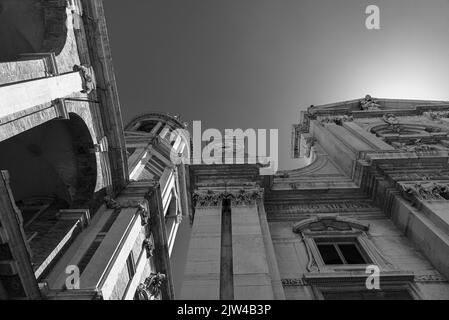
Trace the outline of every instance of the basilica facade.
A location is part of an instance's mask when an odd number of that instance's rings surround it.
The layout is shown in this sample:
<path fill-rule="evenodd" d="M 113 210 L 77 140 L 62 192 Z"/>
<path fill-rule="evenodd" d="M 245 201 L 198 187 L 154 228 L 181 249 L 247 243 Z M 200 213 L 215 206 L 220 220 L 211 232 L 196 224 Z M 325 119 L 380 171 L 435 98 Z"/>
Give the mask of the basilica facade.
<path fill-rule="evenodd" d="M 299 124 L 293 126 L 292 145 L 292 156 L 305 158 L 307 165 L 294 170 L 282 171 L 271 177 L 260 177 L 257 165 L 223 165 L 209 166 L 199 165 L 190 167 L 190 187 L 194 195 L 194 221 L 181 299 L 355 299 L 449 299 L 449 172 L 448 162 L 449 138 L 449 102 L 377 99 L 367 96 L 360 99 L 319 106 L 312 106 L 302 113 Z"/>

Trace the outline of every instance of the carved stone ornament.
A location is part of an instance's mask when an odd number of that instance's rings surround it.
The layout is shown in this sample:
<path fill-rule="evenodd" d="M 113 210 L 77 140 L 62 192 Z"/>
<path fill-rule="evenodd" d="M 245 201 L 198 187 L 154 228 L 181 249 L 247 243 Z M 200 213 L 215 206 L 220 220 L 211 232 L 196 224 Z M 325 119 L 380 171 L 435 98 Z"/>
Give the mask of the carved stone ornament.
<path fill-rule="evenodd" d="M 94 73 L 92 68 L 81 65 L 75 65 L 73 69 L 75 71 L 80 71 L 83 78 L 83 91 L 81 92 L 89 94 L 90 93 L 96 89 L 96 83 Z"/>
<path fill-rule="evenodd" d="M 153 274 L 149 277 L 145 279 L 144 283 L 139 284 L 137 288 L 137 292 L 138 300 L 162 300 L 162 295 L 161 288 L 163 283 L 166 279 L 166 274 L 156 273 L 158 274 Z"/>
<path fill-rule="evenodd" d="M 370 95 L 366 95 L 364 99 L 360 101 L 360 104 L 361 110 L 368 111 L 374 111 L 379 110 L 381 109 L 381 105 L 380 104 L 379 105 L 377 100 L 373 99 Z"/>
<path fill-rule="evenodd" d="M 193 198 L 194 205 L 198 208 L 205 207 L 215 207 L 221 205 L 224 199 L 230 199 L 233 206 L 254 205 L 258 199 L 262 199 L 261 190 L 245 190 L 243 189 L 236 192 L 214 192 L 210 190 L 206 192 L 202 193 L 198 192 L 194 193 Z"/>
<path fill-rule="evenodd" d="M 342 126 L 344 122 L 350 122 L 354 121 L 354 119 L 352 115 L 351 116 L 345 115 L 341 115 L 343 116 L 331 116 L 325 117 L 320 120 L 322 124 L 330 123 L 334 123 L 340 126 Z"/>
<path fill-rule="evenodd" d="M 302 286 L 307 285 L 307 282 L 302 278 L 289 278 L 285 279 L 281 279 L 282 285 L 285 286 Z"/>
<path fill-rule="evenodd" d="M 103 198 L 107 209 L 121 210 L 122 207 L 121 206 L 117 201 L 108 196 L 107 196 Z"/>
<path fill-rule="evenodd" d="M 415 203 L 415 200 L 421 200 L 425 201 L 434 200 L 449 200 L 449 182 L 419 182 L 415 183 L 407 183 L 401 184 L 401 189 L 403 197 L 407 200 L 411 202 Z"/>
<path fill-rule="evenodd" d="M 142 222 L 142 226 L 148 224 L 149 222 L 149 213 L 146 207 L 142 201 L 136 200 L 120 201 L 120 202 L 111 198 L 110 196 L 107 196 L 103 198 L 107 209 L 112 209 L 119 212 L 123 209 L 126 208 L 137 208 L 137 212 L 140 214 Z"/>
<path fill-rule="evenodd" d="M 143 246 L 147 253 L 147 258 L 149 258 L 153 257 L 155 248 L 154 241 L 152 236 L 151 236 L 147 238 L 146 238 L 143 243 Z"/>
<path fill-rule="evenodd" d="M 239 192 L 235 193 L 233 198 L 232 200 L 232 204 L 233 206 L 237 206 L 254 205 L 257 201 L 258 200 L 262 198 L 261 195 L 260 191 L 254 191 L 240 190 Z"/>
<path fill-rule="evenodd" d="M 429 119 L 434 120 L 440 120 L 445 118 L 449 118 L 449 111 L 441 111 L 437 112 L 428 112 L 424 114 L 427 115 Z"/>
<path fill-rule="evenodd" d="M 210 190 L 207 190 L 209 191 L 203 193 L 197 192 L 194 193 L 192 199 L 193 197 L 193 203 L 195 207 L 216 207 L 222 204 L 222 197 L 220 193 L 216 193 Z"/>
<path fill-rule="evenodd" d="M 437 146 L 427 144 L 423 144 L 422 139 L 416 139 L 412 145 L 409 145 L 405 143 L 400 143 L 400 145 L 399 149 L 408 152 L 431 152 L 440 150 L 436 147 Z"/>

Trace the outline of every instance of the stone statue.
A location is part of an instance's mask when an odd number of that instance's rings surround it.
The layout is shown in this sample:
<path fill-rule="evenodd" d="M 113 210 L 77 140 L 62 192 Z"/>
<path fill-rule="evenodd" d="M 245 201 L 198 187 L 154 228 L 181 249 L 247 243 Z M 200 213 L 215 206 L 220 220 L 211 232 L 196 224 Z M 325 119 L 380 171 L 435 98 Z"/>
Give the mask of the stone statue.
<path fill-rule="evenodd" d="M 372 111 L 381 110 L 381 106 L 382 105 L 378 104 L 378 101 L 373 99 L 370 95 L 366 95 L 364 99 L 360 101 L 361 110 L 368 111 Z"/>
<path fill-rule="evenodd" d="M 149 277 L 145 279 L 144 283 L 140 283 L 137 289 L 138 300 L 162 300 L 162 293 L 161 288 L 162 284 L 166 279 L 166 274 L 156 273 L 158 274 L 153 274 Z"/>

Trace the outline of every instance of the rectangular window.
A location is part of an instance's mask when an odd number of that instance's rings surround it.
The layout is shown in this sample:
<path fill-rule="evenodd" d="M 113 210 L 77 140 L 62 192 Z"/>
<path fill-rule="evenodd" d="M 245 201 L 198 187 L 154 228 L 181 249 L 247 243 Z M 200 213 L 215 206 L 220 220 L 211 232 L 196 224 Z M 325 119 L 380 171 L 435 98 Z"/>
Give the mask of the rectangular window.
<path fill-rule="evenodd" d="M 321 241 L 316 240 L 316 244 L 323 261 L 327 265 L 343 265 L 362 264 L 366 264 L 370 263 L 370 262 L 366 254 L 363 253 L 360 246 L 356 240 L 332 241 Z"/>
<path fill-rule="evenodd" d="M 129 279 L 131 280 L 135 274 L 136 270 L 136 267 L 134 259 L 133 252 L 130 252 L 130 253 L 126 261 L 128 271 Z"/>

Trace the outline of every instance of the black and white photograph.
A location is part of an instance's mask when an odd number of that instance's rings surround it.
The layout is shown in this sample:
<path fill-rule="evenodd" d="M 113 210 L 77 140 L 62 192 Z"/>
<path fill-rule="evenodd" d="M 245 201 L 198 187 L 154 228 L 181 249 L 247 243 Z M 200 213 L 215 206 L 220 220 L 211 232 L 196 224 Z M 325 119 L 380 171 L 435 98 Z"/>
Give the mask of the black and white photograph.
<path fill-rule="evenodd" d="M 145 310 L 162 310 L 177 319 L 257 319 L 276 314 L 293 300 L 297 308 L 308 301 L 321 300 L 312 308 L 325 310 L 335 300 L 449 300 L 449 0 L 0 0 L 0 300 L 9 300 L 1 308 L 18 300 L 45 300 L 133 300 Z"/>

